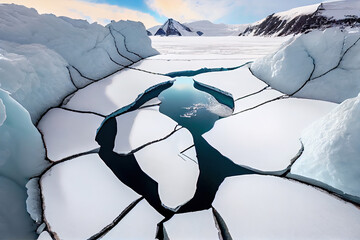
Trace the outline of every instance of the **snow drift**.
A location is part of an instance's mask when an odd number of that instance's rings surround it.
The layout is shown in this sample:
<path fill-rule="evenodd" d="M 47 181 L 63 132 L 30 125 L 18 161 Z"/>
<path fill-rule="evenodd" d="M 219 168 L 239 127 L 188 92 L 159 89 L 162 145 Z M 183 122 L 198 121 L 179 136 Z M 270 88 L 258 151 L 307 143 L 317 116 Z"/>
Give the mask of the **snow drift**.
<path fill-rule="evenodd" d="M 299 97 L 323 100 L 339 103 L 346 99 L 357 96 L 360 91 L 360 30 L 341 30 L 337 28 L 331 28 L 324 31 L 316 31 L 293 38 L 282 45 L 278 51 L 263 58 L 257 60 L 251 65 L 251 69 L 254 75 L 270 85 L 272 87 L 287 94 Z"/>

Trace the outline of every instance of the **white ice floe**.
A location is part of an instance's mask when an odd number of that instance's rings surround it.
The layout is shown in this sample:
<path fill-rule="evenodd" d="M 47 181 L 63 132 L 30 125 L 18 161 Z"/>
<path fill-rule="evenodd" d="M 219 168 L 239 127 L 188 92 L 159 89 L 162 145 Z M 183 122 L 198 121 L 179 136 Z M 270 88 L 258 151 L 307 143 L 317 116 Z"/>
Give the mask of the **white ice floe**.
<path fill-rule="evenodd" d="M 219 239 L 218 232 L 215 224 L 214 217 L 211 210 L 204 210 L 202 211 L 194 212 L 179 214 L 174 215 L 172 218 L 164 223 L 164 227 L 167 235 L 169 239 L 176 240 L 180 240 L 184 239 L 191 240 L 214 240 Z"/>
<path fill-rule="evenodd" d="M 163 205 L 168 208 L 175 210 L 180 206 L 184 204 L 192 198 L 195 194 L 197 181 L 199 174 L 199 169 L 197 163 L 189 159 L 183 158 L 180 156 L 180 152 L 193 144 L 193 139 L 191 133 L 186 129 L 180 129 L 167 139 L 150 145 L 135 153 L 135 157 L 141 168 L 141 169 L 159 184 L 158 192 Z M 160 129 L 162 125 L 154 125 L 154 128 Z"/>
<path fill-rule="evenodd" d="M 171 135 L 177 125 L 175 121 L 159 112 L 157 107 L 153 107 L 129 112 L 116 117 L 117 127 L 117 133 L 115 140 L 114 152 L 122 154 L 126 154 L 135 150 L 135 157 L 141 169 L 159 184 L 159 195 L 162 202 L 168 208 L 175 209 L 185 203 L 192 198 L 196 190 L 196 184 L 199 173 L 198 165 L 192 159 L 184 159 L 180 156 L 180 152 L 193 144 L 193 139 L 191 133 L 185 129 L 181 129 Z M 136 149 L 150 143 L 151 144 L 139 150 Z"/>
<path fill-rule="evenodd" d="M 324 31 L 316 31 L 296 37 L 283 44 L 278 51 L 263 58 L 258 59 L 251 65 L 251 69 L 256 76 L 267 83 L 272 87 L 287 94 L 292 94 L 301 89 L 294 96 L 331 101 L 339 103 L 348 98 L 357 96 L 360 90 L 360 81 L 357 80 L 360 73 L 360 69 L 359 65 L 360 59 L 360 34 L 358 30 L 341 30 L 337 28 L 331 28 Z M 302 89 L 301 88 L 307 80 L 310 80 Z"/>
<path fill-rule="evenodd" d="M 323 182 L 346 193 L 360 197 L 360 188 L 359 184 L 360 178 L 360 166 L 359 162 L 360 150 L 360 94 L 358 97 L 346 100 L 331 112 L 305 129 L 301 137 L 304 147 L 304 152 L 292 167 L 291 173 L 298 175 L 303 176 Z"/>
<path fill-rule="evenodd" d="M 180 154 L 181 157 L 184 158 L 186 159 L 184 160 L 189 160 L 189 159 L 197 163 L 197 155 L 196 150 L 194 145 L 193 147 L 192 147 L 181 153 Z"/>
<path fill-rule="evenodd" d="M 94 114 L 73 112 L 65 109 L 56 108 L 50 110 L 41 120 L 38 125 L 38 127 L 43 134 L 47 152 L 48 158 L 54 161 L 57 161 L 70 156 L 95 149 L 99 147 L 95 140 L 96 130 L 100 125 L 104 118 Z"/>
<path fill-rule="evenodd" d="M 155 75 L 134 70 L 126 69 L 121 72 L 89 86 L 76 92 L 76 93 L 65 106 L 71 109 L 86 111 L 90 111 L 102 114 L 107 115 L 121 108 L 134 102 L 138 95 L 142 93 L 147 89 L 159 83 L 171 80 L 169 77 Z"/>
<path fill-rule="evenodd" d="M 251 175 L 253 176 L 242 176 L 227 178 L 220 187 L 213 204 L 224 220 L 233 239 L 357 239 L 360 234 L 360 210 L 355 206 L 312 187 L 289 180 L 268 176 Z"/>
<path fill-rule="evenodd" d="M 238 113 L 242 111 L 245 111 L 264 103 L 268 101 L 270 101 L 283 95 L 283 94 L 278 91 L 271 89 L 266 89 L 262 91 L 253 95 L 242 98 L 236 101 L 235 102 L 235 106 L 234 113 Z"/>
<path fill-rule="evenodd" d="M 53 167 L 43 175 L 40 182 L 43 196 L 44 212 L 44 217 L 52 231 L 61 239 L 87 239 L 100 231 L 109 224 L 127 207 L 140 196 L 119 181 L 111 171 L 96 154 L 91 154 L 61 163 Z"/>
<path fill-rule="evenodd" d="M 128 240 L 138 240 L 155 239 L 157 225 L 164 217 L 151 207 L 146 200 L 142 200 L 111 230 L 103 237 L 100 239 L 107 240 L 125 239 Z"/>
<path fill-rule="evenodd" d="M 218 72 L 206 73 L 198 75 L 193 77 L 195 81 L 209 85 L 232 94 L 235 101 L 238 98 L 243 97 L 252 93 L 259 91 L 267 86 L 266 84 L 252 75 L 247 66 L 244 66 L 235 70 L 222 72 Z"/>
<path fill-rule="evenodd" d="M 125 154 L 130 152 L 146 144 L 160 139 L 166 136 L 172 132 L 176 128 L 177 123 L 170 118 L 163 114 L 158 111 L 158 107 L 151 107 L 122 114 L 116 117 L 117 129 L 117 133 L 115 139 L 114 152 L 119 153 Z"/>
<path fill-rule="evenodd" d="M 300 138 L 302 130 L 314 121 L 323 116 L 336 106 L 336 104 L 320 101 L 290 98 L 292 99 L 284 99 L 268 103 L 257 108 L 226 118 L 218 120 L 210 131 L 203 135 L 208 142 L 223 155 L 229 158 L 237 164 L 264 171 L 276 171 L 283 170 L 289 165 L 291 160 L 295 157 L 301 148 Z"/>
<path fill-rule="evenodd" d="M 150 100 L 143 104 L 140 108 L 144 108 L 151 107 L 155 105 L 159 105 L 161 104 L 161 100 L 157 97 L 155 98 L 154 98 Z"/>

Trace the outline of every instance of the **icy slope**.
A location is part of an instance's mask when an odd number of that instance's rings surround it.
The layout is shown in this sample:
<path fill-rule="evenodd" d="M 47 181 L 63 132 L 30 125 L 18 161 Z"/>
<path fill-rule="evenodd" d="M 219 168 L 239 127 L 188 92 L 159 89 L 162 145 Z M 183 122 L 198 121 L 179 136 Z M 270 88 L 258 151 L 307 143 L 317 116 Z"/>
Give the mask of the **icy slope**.
<path fill-rule="evenodd" d="M 278 51 L 263 58 L 258 59 L 251 65 L 251 69 L 255 76 L 267 83 L 273 88 L 292 96 L 330 101 L 339 103 L 348 98 L 357 96 L 360 91 L 360 34 L 359 30 L 346 31 L 336 28 L 332 28 L 324 31 L 316 31 L 291 39 L 282 45 Z"/>
<path fill-rule="evenodd" d="M 78 88 L 100 79 L 146 57 L 158 54 L 151 46 L 151 41 L 147 36 L 145 28 L 141 23 L 128 21 L 113 22 L 105 27 L 95 23 L 91 24 L 83 20 L 77 20 L 45 14 L 40 16 L 35 10 L 12 4 L 0 4 L 0 56 L 1 88 L 6 90 L 30 112 L 33 122 L 37 121 L 39 117 L 48 107 L 61 104 L 61 99 Z"/>
<path fill-rule="evenodd" d="M 252 35 L 257 36 L 261 35 L 282 36 L 303 33 L 310 29 L 322 29 L 337 26 L 359 26 L 360 22 L 360 2 L 355 0 L 341 0 L 339 1 L 327 2 L 291 9 L 287 11 L 277 13 L 270 15 L 266 18 L 255 23 L 246 28 L 244 32 L 240 34 L 241 36 Z"/>
<path fill-rule="evenodd" d="M 355 98 L 349 99 L 345 101 L 335 109 L 321 119 L 317 121 L 305 130 L 301 138 L 304 145 L 304 152 L 296 162 L 292 168 L 291 173 L 298 175 L 303 176 L 323 182 L 346 193 L 360 197 L 360 188 L 359 184 L 360 178 L 360 121 L 360 94 Z"/>
<path fill-rule="evenodd" d="M 12 43 L 4 41 L 0 41 L 0 88 L 10 92 L 12 97 L 18 101 L 22 106 L 26 108 L 35 122 L 41 114 L 46 111 L 48 107 L 60 104 L 63 98 L 70 92 L 76 90 L 70 79 L 68 71 L 66 67 L 68 64 L 59 54 L 48 48 L 42 45 L 36 44 L 22 44 Z"/>

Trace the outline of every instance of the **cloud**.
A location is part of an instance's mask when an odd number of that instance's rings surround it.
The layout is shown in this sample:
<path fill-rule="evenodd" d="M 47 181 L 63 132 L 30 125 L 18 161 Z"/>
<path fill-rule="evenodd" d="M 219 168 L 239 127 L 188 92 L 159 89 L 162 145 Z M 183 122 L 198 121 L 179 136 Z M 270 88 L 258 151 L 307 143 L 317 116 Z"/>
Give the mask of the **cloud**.
<path fill-rule="evenodd" d="M 165 0 L 146 0 L 146 4 L 153 10 L 159 13 L 159 14 L 168 18 L 173 18 L 180 21 L 186 21 L 201 20 L 206 19 L 214 21 L 222 17 L 232 11 L 234 7 L 239 5 L 237 1 L 227 0 L 171 0 L 173 1 Z"/>
<path fill-rule="evenodd" d="M 13 3 L 26 6 L 34 8 L 40 13 L 50 13 L 54 14 L 58 16 L 66 16 L 72 18 L 78 19 L 78 18 L 87 20 L 90 22 L 97 22 L 101 24 L 105 25 L 111 21 L 109 20 L 128 20 L 139 21 L 143 22 L 146 27 L 151 27 L 160 23 L 153 17 L 149 14 L 125 8 L 120 7 L 115 5 L 96 3 L 97 2 L 89 2 L 78 0 L 63 0 L 59 1 L 55 0 L 1 0 L 1 3 Z"/>
<path fill-rule="evenodd" d="M 235 19 L 243 21 L 249 19 L 255 19 L 260 20 L 268 15 L 276 12 L 288 10 L 292 8 L 322 2 L 322 0 L 296 0 L 291 1 L 287 0 L 256 0 L 252 1 L 246 0 L 170 0 L 145 0 L 146 3 L 151 9 L 168 18 L 173 18 L 182 22 L 186 21 L 201 20 L 207 19 L 208 20 L 214 21 L 226 19 L 228 20 Z M 346 0 L 349 1 L 360 1 L 358 0 Z"/>

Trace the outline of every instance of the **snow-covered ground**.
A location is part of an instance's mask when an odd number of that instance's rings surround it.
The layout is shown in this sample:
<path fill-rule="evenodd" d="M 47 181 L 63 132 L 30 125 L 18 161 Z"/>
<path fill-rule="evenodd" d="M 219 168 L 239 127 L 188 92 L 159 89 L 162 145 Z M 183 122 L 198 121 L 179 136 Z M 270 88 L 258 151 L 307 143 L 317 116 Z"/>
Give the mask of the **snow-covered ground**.
<path fill-rule="evenodd" d="M 246 37 L 227 36 L 223 37 L 189 37 L 177 39 L 178 38 L 168 38 L 153 36 L 155 37 L 150 37 L 152 41 L 152 46 L 160 52 L 160 54 L 152 58 L 159 59 L 174 59 L 193 60 L 197 59 L 202 60 L 242 60 L 246 61 L 251 60 L 267 55 L 275 50 L 289 37 L 279 38 Z M 222 64 L 219 62 L 218 68 Z"/>

